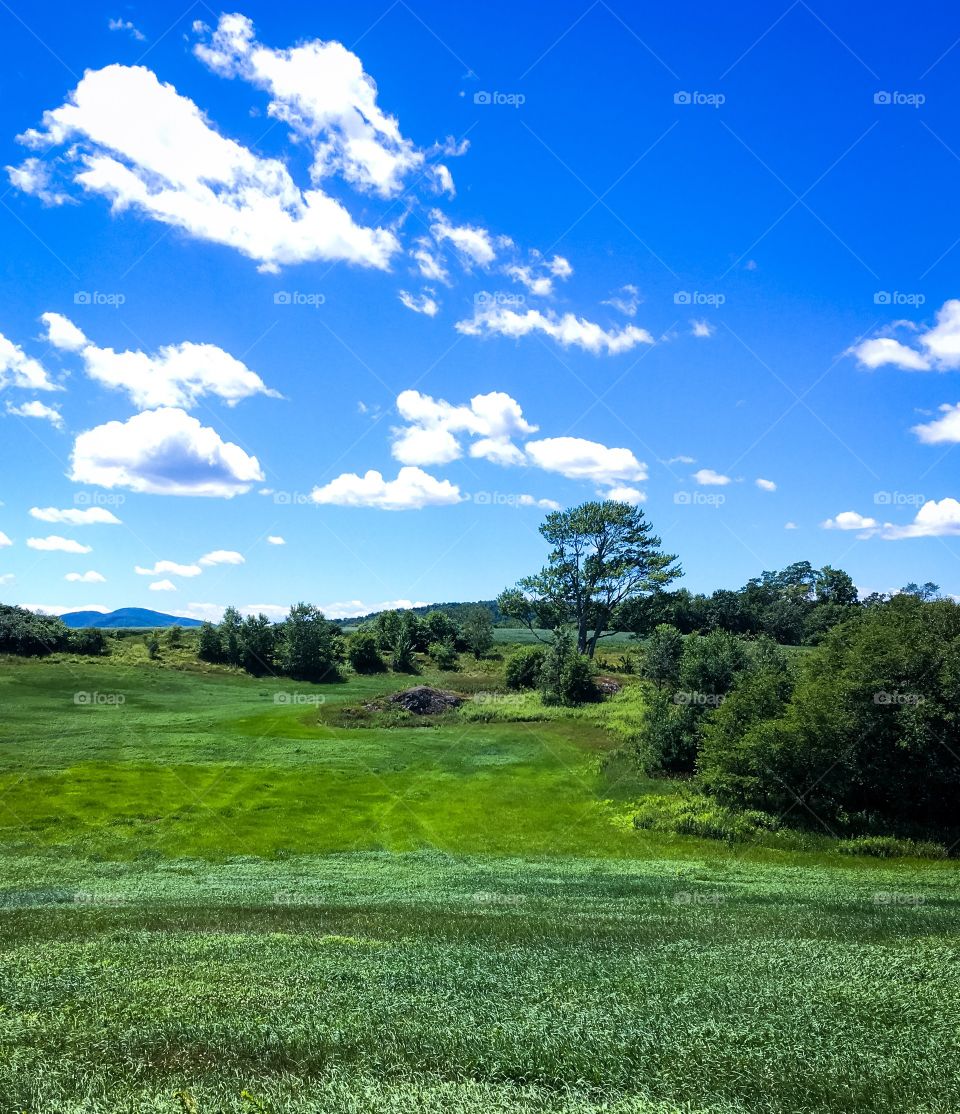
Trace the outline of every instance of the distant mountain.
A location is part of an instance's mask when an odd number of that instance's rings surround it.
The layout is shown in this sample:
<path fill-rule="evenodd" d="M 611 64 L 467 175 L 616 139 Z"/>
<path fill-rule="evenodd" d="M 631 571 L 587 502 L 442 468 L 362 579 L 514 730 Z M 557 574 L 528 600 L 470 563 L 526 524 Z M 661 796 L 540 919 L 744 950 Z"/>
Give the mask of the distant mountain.
<path fill-rule="evenodd" d="M 182 627 L 197 627 L 201 625 L 201 621 L 189 618 L 179 617 L 142 608 L 122 608 L 106 614 L 94 611 L 79 611 L 59 616 L 66 626 L 72 629 L 97 628 L 105 629 L 132 628 L 163 628 L 178 625 Z"/>
<path fill-rule="evenodd" d="M 500 612 L 495 599 L 486 601 L 437 603 L 406 609 L 419 616 L 423 616 L 433 611 L 443 611 L 447 613 L 453 618 L 460 618 L 463 612 L 475 607 L 484 607 L 490 611 L 494 625 L 498 625 L 504 618 Z M 383 612 L 372 612 L 367 614 L 341 618 L 332 621 L 338 625 L 343 626 L 354 626 L 365 622 L 372 621 Z"/>

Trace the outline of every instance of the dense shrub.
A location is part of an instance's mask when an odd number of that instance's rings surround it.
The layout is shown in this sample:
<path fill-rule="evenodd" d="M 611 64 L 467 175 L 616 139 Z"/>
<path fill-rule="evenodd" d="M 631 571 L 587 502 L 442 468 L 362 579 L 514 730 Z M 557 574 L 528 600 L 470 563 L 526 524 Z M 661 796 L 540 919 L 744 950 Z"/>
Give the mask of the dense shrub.
<path fill-rule="evenodd" d="M 459 660 L 456 650 L 452 642 L 434 642 L 429 645 L 428 652 L 435 665 L 442 671 L 453 671 L 458 668 Z"/>
<path fill-rule="evenodd" d="M 929 841 L 918 841 L 910 839 L 900 839 L 890 836 L 866 836 L 842 840 L 837 843 L 837 850 L 843 854 L 868 856 L 882 858 L 912 857 L 934 859 L 942 859 L 948 857 L 948 850 L 941 844 Z"/>
<path fill-rule="evenodd" d="M 347 653 L 349 662 L 353 669 L 360 674 L 372 674 L 384 672 L 387 666 L 378 649 L 376 638 L 372 633 L 365 631 L 360 631 L 351 636 Z"/>
<path fill-rule="evenodd" d="M 107 652 L 107 642 L 104 632 L 97 628 L 87 628 L 73 631 L 68 634 L 68 647 L 71 652 L 82 655 L 98 656 Z"/>
<path fill-rule="evenodd" d="M 505 668 L 505 678 L 507 686 L 512 689 L 526 689 L 536 687 L 538 676 L 544 660 L 545 652 L 542 648 L 531 646 L 519 648 L 508 657 Z"/>
<path fill-rule="evenodd" d="M 24 656 L 43 656 L 69 648 L 69 630 L 59 618 L 32 612 L 20 607 L 0 605 L 0 652 Z"/>
<path fill-rule="evenodd" d="M 543 702 L 548 705 L 576 706 L 598 698 L 598 693 L 593 680 L 594 671 L 592 662 L 584 655 L 577 653 L 570 633 L 562 627 L 555 632 L 553 641 L 546 652 L 538 674 L 537 683 Z"/>

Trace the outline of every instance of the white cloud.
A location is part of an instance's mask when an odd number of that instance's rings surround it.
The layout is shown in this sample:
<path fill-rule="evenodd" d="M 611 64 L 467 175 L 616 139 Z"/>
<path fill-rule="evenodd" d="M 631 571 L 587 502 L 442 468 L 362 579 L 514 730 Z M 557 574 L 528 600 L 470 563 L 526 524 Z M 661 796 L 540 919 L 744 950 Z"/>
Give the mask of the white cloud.
<path fill-rule="evenodd" d="M 528 494 L 520 494 L 517 499 L 517 506 L 534 507 L 553 511 L 561 510 L 561 504 L 553 500 L 544 498 L 537 498 Z"/>
<path fill-rule="evenodd" d="M 64 579 L 69 582 L 82 583 L 86 584 L 93 583 L 105 583 L 106 579 L 103 575 L 96 571 L 91 570 L 84 573 L 67 573 Z"/>
<path fill-rule="evenodd" d="M 543 333 L 565 347 L 576 346 L 594 354 L 604 353 L 614 355 L 630 350 L 638 344 L 653 344 L 653 338 L 647 330 L 630 325 L 619 331 L 606 331 L 600 325 L 569 313 L 559 316 L 552 312 L 544 313 L 533 308 L 520 313 L 501 304 L 477 306 L 472 319 L 466 319 L 456 323 L 456 329 L 466 335 L 501 335 L 516 339 L 537 332 Z"/>
<path fill-rule="evenodd" d="M 44 538 L 34 537 L 28 538 L 26 545 L 30 548 L 38 551 L 51 552 L 62 552 L 76 554 L 86 554 L 92 552 L 92 547 L 83 545 L 72 539 L 67 539 L 57 535 L 51 535 Z"/>
<path fill-rule="evenodd" d="M 145 36 L 131 21 L 120 18 L 111 18 L 108 22 L 108 28 L 112 31 L 127 31 L 133 39 L 140 42 L 145 41 Z"/>
<path fill-rule="evenodd" d="M 513 442 L 513 438 L 525 436 L 537 431 L 537 427 L 524 419 L 520 405 L 503 391 L 474 396 L 467 405 L 454 405 L 413 390 L 406 390 L 397 397 L 397 410 L 409 424 L 393 430 L 392 454 L 400 463 L 412 465 L 434 465 L 447 463 L 462 456 L 460 434 L 476 438 L 470 449 L 471 456 L 502 464 L 523 464 L 524 454 Z"/>
<path fill-rule="evenodd" d="M 425 238 L 420 238 L 415 241 L 415 246 L 410 253 L 412 257 L 416 262 L 421 275 L 428 280 L 447 283 L 449 276 L 441 260 L 433 249 L 433 245 Z"/>
<path fill-rule="evenodd" d="M 338 619 L 356 617 L 386 610 L 407 610 L 418 607 L 428 606 L 428 601 L 420 601 L 405 599 L 399 599 L 375 602 L 366 602 L 359 600 L 339 601 L 321 605 L 321 610 L 328 619 Z"/>
<path fill-rule="evenodd" d="M 789 530 L 794 530 L 798 529 L 797 524 L 791 521 L 787 521 L 784 526 L 784 529 Z"/>
<path fill-rule="evenodd" d="M 261 378 L 244 364 L 216 345 L 188 342 L 160 347 L 154 355 L 138 350 L 116 351 L 110 348 L 101 348 L 87 341 L 73 323 L 57 313 L 44 313 L 41 318 L 48 330 L 48 338 L 52 344 L 79 351 L 87 376 L 110 388 L 126 390 L 135 406 L 143 408 L 167 406 L 190 408 L 203 396 L 214 395 L 232 406 L 244 399 L 259 394 L 280 398 L 277 392 L 267 388 Z"/>
<path fill-rule="evenodd" d="M 929 499 L 918 511 L 913 523 L 905 526 L 898 526 L 888 523 L 884 524 L 882 537 L 888 540 L 898 540 L 904 538 L 954 536 L 960 535 L 960 502 L 952 498 L 945 498 L 939 501 Z"/>
<path fill-rule="evenodd" d="M 440 306 L 432 295 L 433 291 L 425 292 L 420 295 L 414 295 L 405 290 L 400 290 L 398 296 L 403 305 L 415 312 L 432 317 L 436 315 Z"/>
<path fill-rule="evenodd" d="M 714 334 L 715 330 L 706 320 L 700 319 L 693 319 L 691 322 L 691 334 L 697 338 L 709 338 Z"/>
<path fill-rule="evenodd" d="M 220 550 L 215 550 L 201 557 L 198 562 L 200 566 L 210 567 L 220 565 L 237 565 L 245 563 L 245 559 L 242 554 L 236 551 Z"/>
<path fill-rule="evenodd" d="M 67 524 L 75 526 L 92 525 L 121 524 L 120 520 L 110 511 L 101 507 L 92 507 L 85 509 L 65 509 L 32 507 L 29 511 L 30 516 L 42 522 Z"/>
<path fill-rule="evenodd" d="M 557 437 L 528 442 L 525 447 L 529 459 L 536 465 L 546 471 L 560 474 L 569 479 L 591 481 L 597 484 L 621 487 L 624 482 L 641 482 L 647 479 L 647 470 L 645 465 L 637 460 L 632 451 L 625 448 L 612 448 L 596 442 L 574 437 Z"/>
<path fill-rule="evenodd" d="M 642 300 L 639 290 L 634 284 L 627 284 L 620 288 L 619 292 L 608 299 L 601 302 L 601 304 L 610 306 L 626 316 L 634 317 Z"/>
<path fill-rule="evenodd" d="M 504 268 L 504 272 L 516 282 L 523 285 L 535 296 L 548 296 L 554 292 L 554 278 L 567 278 L 572 272 L 572 267 L 564 257 L 555 255 L 549 260 L 545 260 L 538 251 L 532 252 L 533 262 L 529 264 L 510 264 Z"/>
<path fill-rule="evenodd" d="M 695 458 L 685 455 L 679 455 L 668 459 L 665 463 L 669 466 L 675 463 L 692 464 L 696 462 Z"/>
<path fill-rule="evenodd" d="M 282 265 L 314 260 L 345 261 L 385 270 L 400 245 L 392 231 L 359 226 L 344 206 L 318 188 L 300 190 L 280 159 L 264 158 L 214 130 L 198 106 L 143 66 L 112 65 L 85 73 L 65 104 L 43 114 L 43 130 L 30 129 L 18 139 L 34 148 L 64 147 L 61 163 L 82 190 L 108 198 L 114 212 L 133 209 L 202 240 L 229 245 L 271 271 Z M 23 188 L 26 164 L 11 171 L 11 180 Z"/>
<path fill-rule="evenodd" d="M 177 591 L 176 585 L 168 579 L 164 579 L 162 580 L 151 583 L 148 587 L 150 591 Z"/>
<path fill-rule="evenodd" d="M 281 546 L 286 544 L 285 539 L 281 536 L 275 535 L 271 535 L 266 538 L 269 545 Z"/>
<path fill-rule="evenodd" d="M 11 540 L 4 532 L 0 531 L 0 548 L 10 547 L 14 544 Z"/>
<path fill-rule="evenodd" d="M 768 479 L 758 478 L 755 481 L 756 486 L 762 490 L 768 492 L 773 492 L 777 490 L 777 486 L 775 482 Z"/>
<path fill-rule="evenodd" d="M 38 361 L 26 355 L 22 348 L 0 334 L 0 390 L 10 387 L 28 390 L 51 391 L 59 389 L 51 380 L 47 371 Z"/>
<path fill-rule="evenodd" d="M 373 508 L 394 511 L 420 509 L 427 506 L 454 504 L 463 501 L 459 488 L 446 480 L 439 480 L 417 467 L 401 467 L 395 480 L 385 480 L 380 471 L 368 470 L 363 477 L 349 473 L 343 474 L 324 486 L 315 488 L 310 496 L 318 504 Z"/>
<path fill-rule="evenodd" d="M 446 165 L 437 163 L 428 168 L 428 174 L 432 181 L 436 192 L 447 194 L 450 198 L 455 197 L 456 193 L 454 181 L 451 173 L 449 169 Z"/>
<path fill-rule="evenodd" d="M 8 573 L 0 575 L 0 585 L 5 585 L 11 583 L 15 580 L 15 574 Z"/>
<path fill-rule="evenodd" d="M 911 431 L 925 444 L 951 443 L 960 443 L 960 403 L 954 405 L 944 404 L 939 407 L 944 416 L 931 422 L 914 426 Z"/>
<path fill-rule="evenodd" d="M 153 494 L 210 496 L 228 498 L 247 492 L 254 482 L 262 482 L 264 477 L 258 461 L 235 444 L 223 441 L 217 433 L 180 409 L 161 408 L 136 415 L 124 422 L 112 421 L 80 434 L 74 444 L 70 477 L 73 481 L 108 487 L 126 487 L 138 492 Z"/>
<path fill-rule="evenodd" d="M 49 163 L 38 157 L 28 157 L 18 166 L 5 166 L 9 179 L 13 187 L 29 195 L 37 197 L 44 205 L 57 206 L 70 202 L 72 198 L 53 185 L 53 169 Z"/>
<path fill-rule="evenodd" d="M 829 518 L 822 523 L 822 527 L 826 529 L 834 529 L 846 531 L 859 530 L 872 530 L 878 527 L 878 522 L 873 518 L 864 516 L 854 511 L 845 511 L 838 514 L 833 518 Z"/>
<path fill-rule="evenodd" d="M 228 77 L 240 76 L 271 96 L 267 114 L 288 124 L 295 136 L 311 145 L 314 159 L 310 177 L 316 182 L 336 172 L 356 187 L 390 198 L 400 191 L 405 176 L 423 163 L 423 154 L 401 134 L 397 120 L 378 107 L 376 82 L 364 71 L 361 60 L 337 41 L 309 40 L 287 50 L 274 50 L 255 41 L 253 23 L 242 14 L 222 15 L 208 45 L 197 45 L 194 53 L 214 71 Z"/>
<path fill-rule="evenodd" d="M 920 371 L 933 370 L 942 371 L 960 369 L 960 299 L 950 299 L 936 312 L 936 325 L 916 334 L 916 346 L 907 345 L 891 337 L 881 337 L 863 341 L 847 351 L 856 357 L 863 366 L 873 369 L 888 364 L 907 370 Z M 898 322 L 893 324 L 913 327 L 910 322 Z"/>
<path fill-rule="evenodd" d="M 496 251 L 491 235 L 486 229 L 469 225 L 453 225 L 440 210 L 433 210 L 430 215 L 432 222 L 430 230 L 437 243 L 450 242 L 460 254 L 466 265 L 475 264 L 485 267 L 496 258 Z"/>
<path fill-rule="evenodd" d="M 150 576 L 175 575 L 179 577 L 191 578 L 200 575 L 202 570 L 198 564 L 183 565 L 167 560 L 157 560 L 152 568 L 136 566 L 134 571 L 139 575 Z"/>
<path fill-rule="evenodd" d="M 634 504 L 638 504 L 646 500 L 646 495 L 642 490 L 629 486 L 615 486 L 602 493 L 603 497 L 609 500 Z"/>
<path fill-rule="evenodd" d="M 29 401 L 17 407 L 8 401 L 5 409 L 9 415 L 18 417 L 44 420 L 48 421 L 58 429 L 63 427 L 63 416 L 56 408 L 48 406 L 38 401 Z"/>
<path fill-rule="evenodd" d="M 692 477 L 697 484 L 704 486 L 723 486 L 731 483 L 731 478 L 708 468 L 703 468 L 692 474 Z"/>

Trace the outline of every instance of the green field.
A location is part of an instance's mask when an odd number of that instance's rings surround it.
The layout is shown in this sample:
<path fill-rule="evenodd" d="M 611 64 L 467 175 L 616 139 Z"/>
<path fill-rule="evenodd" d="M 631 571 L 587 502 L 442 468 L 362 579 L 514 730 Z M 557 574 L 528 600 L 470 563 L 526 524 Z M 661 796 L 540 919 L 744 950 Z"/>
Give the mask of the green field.
<path fill-rule="evenodd" d="M 633 830 L 631 818 L 641 794 L 676 792 L 672 783 L 619 780 L 602 761 L 618 740 L 607 727 L 620 705 L 528 719 L 522 703 L 472 703 L 438 722 L 400 725 L 365 706 L 411 680 L 390 674 L 320 688 L 146 661 L 132 646 L 112 660 L 0 661 L 0 1032 L 0 1110 L 48 1114 L 127 1111 L 405 1112 L 409 1111 L 800 1112 L 954 1112 L 959 1108 L 960 890 L 953 862 L 862 860 L 836 854 L 825 837 L 804 853 Z M 493 664 L 440 682 L 473 693 L 496 686 Z"/>

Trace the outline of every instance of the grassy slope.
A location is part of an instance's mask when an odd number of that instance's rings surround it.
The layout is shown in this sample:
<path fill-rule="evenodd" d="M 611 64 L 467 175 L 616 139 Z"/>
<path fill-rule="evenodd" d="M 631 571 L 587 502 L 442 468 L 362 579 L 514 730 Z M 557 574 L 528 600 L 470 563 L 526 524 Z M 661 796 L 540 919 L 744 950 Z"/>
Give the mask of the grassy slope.
<path fill-rule="evenodd" d="M 406 683 L 390 676 L 323 688 L 156 668 L 132 651 L 118 662 L 0 663 L 0 1110 L 52 1114 L 196 1110 L 206 1112 L 479 1111 L 950 1112 L 960 1108 L 957 1033 L 960 889 L 953 864 L 884 864 L 773 852 L 729 855 L 721 845 L 630 832 L 597 771 L 610 738 L 585 716 L 534 723 L 457 722 L 426 728 L 347 727 L 339 708 Z M 77 691 L 124 695 L 125 706 L 74 706 Z M 276 694 L 326 697 L 326 705 L 274 704 Z"/>

